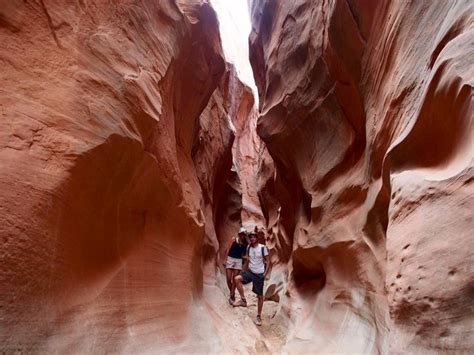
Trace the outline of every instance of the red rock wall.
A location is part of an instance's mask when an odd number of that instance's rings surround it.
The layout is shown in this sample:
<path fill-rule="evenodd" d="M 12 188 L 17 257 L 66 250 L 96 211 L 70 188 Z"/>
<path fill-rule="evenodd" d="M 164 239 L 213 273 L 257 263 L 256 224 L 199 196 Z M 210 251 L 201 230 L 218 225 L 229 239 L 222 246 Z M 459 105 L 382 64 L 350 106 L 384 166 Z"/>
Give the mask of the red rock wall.
<path fill-rule="evenodd" d="M 263 155 L 258 184 L 262 209 L 268 226 L 277 264 L 289 266 L 278 269 L 284 315 L 288 322 L 288 336 L 285 349 L 290 351 L 371 353 L 382 352 L 472 351 L 474 347 L 472 300 L 473 228 L 473 174 L 472 84 L 474 61 L 473 5 L 471 1 L 450 2 L 345 0 L 291 1 L 260 0 L 251 2 L 253 29 L 250 39 L 250 54 L 260 98 L 260 115 L 257 129 L 274 161 Z"/>
<path fill-rule="evenodd" d="M 36 2 L 4 2 L 0 7 L 1 116 L 0 127 L 0 229 L 1 241 L 0 344 L 3 351 L 50 352 L 125 352 L 206 350 L 208 331 L 195 326 L 197 308 L 203 285 L 203 266 L 208 257 L 204 245 L 216 247 L 216 241 L 205 223 L 215 210 L 208 212 L 209 204 L 221 199 L 223 171 L 229 166 L 233 134 L 222 119 L 213 127 L 202 113 L 225 71 L 215 15 L 210 6 L 199 1 L 163 1 L 69 2 L 43 0 Z M 211 136 L 221 139 L 210 155 L 200 151 L 199 138 L 206 139 Z M 197 336 L 203 343 L 192 341 Z"/>
<path fill-rule="evenodd" d="M 237 234 L 241 224 L 242 193 L 240 180 L 233 165 L 233 157 L 232 150 L 235 143 L 235 129 L 231 120 L 236 107 L 244 103 L 241 97 L 234 98 L 233 94 L 234 90 L 243 87 L 232 65 L 227 64 L 227 69 L 220 82 L 210 99 L 199 120 L 199 127 L 195 135 L 192 155 L 203 194 L 203 208 L 205 219 L 205 235 L 203 261 L 211 282 L 215 278 L 216 266 L 220 266 L 224 260 L 224 253 L 231 238 Z"/>
<path fill-rule="evenodd" d="M 256 131 L 256 123 L 258 116 L 258 112 L 252 91 L 248 86 L 244 85 L 236 78 L 229 84 L 233 88 L 231 97 L 229 97 L 228 102 L 234 102 L 234 107 L 229 113 L 235 128 L 235 132 L 236 138 L 232 150 L 233 159 L 235 168 L 241 181 L 242 197 L 242 223 L 244 227 L 250 230 L 257 226 L 263 227 L 264 220 L 258 194 L 259 157 L 264 146 Z"/>
<path fill-rule="evenodd" d="M 252 8 L 254 30 L 250 40 L 252 61 L 260 97 L 260 117 L 256 114 L 251 92 L 224 63 L 214 11 L 204 1 L 80 1 L 76 3 L 42 0 L 34 2 L 6 1 L 0 5 L 0 113 L 0 350 L 8 352 L 220 352 L 227 350 L 246 352 L 262 348 L 295 352 L 412 352 L 473 350 L 472 273 L 473 147 L 472 138 L 473 6 L 471 2 L 397 2 L 364 0 L 254 1 Z M 272 326 L 257 334 L 243 311 L 230 309 L 218 287 L 224 288 L 218 268 L 223 260 L 223 249 L 242 221 L 247 226 L 267 224 L 274 268 L 265 295 L 280 302 Z"/>

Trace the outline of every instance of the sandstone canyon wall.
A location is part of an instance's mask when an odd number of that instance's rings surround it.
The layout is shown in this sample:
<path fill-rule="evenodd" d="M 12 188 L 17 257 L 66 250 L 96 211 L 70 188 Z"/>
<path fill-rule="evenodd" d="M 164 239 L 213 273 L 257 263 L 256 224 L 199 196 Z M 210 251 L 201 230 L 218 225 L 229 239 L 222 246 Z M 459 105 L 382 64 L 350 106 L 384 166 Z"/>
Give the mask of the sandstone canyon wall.
<path fill-rule="evenodd" d="M 240 82 L 234 68 L 224 62 L 215 12 L 205 0 L 54 1 L 0 1 L 0 219 L 0 351 L 80 353 L 260 352 L 321 353 L 473 352 L 474 240 L 472 90 L 474 63 L 473 3 L 467 0 L 454 2 L 347 0 L 254 0 L 251 5 L 253 29 L 250 39 L 250 56 L 259 93 L 258 112 L 250 88 Z M 232 309 L 227 303 L 221 267 L 224 249 L 241 224 L 249 228 L 265 225 L 274 268 L 265 290 L 268 301 L 264 307 L 264 325 L 258 332 L 249 317 L 255 310 Z"/>
<path fill-rule="evenodd" d="M 291 1 L 261 0 L 251 2 L 253 30 L 250 39 L 250 56 L 260 97 L 260 113 L 257 130 L 270 152 L 261 155 L 258 179 L 259 196 L 278 272 L 271 277 L 281 291 L 281 317 L 289 324 L 285 350 L 292 352 L 339 353 L 470 352 L 474 350 L 473 265 L 474 197 L 472 90 L 474 74 L 474 5 L 472 1 L 439 1 L 303 0 Z"/>
<path fill-rule="evenodd" d="M 236 79 L 233 92 L 233 99 L 241 103 L 238 112 L 233 112 L 234 122 L 236 133 L 236 138 L 232 153 L 236 170 L 241 180 L 242 196 L 242 224 L 248 230 L 252 230 L 255 226 L 264 227 L 264 220 L 260 204 L 258 193 L 258 169 L 260 156 L 265 147 L 256 131 L 256 126 L 258 115 L 253 94 L 250 88 L 242 84 Z"/>
<path fill-rule="evenodd" d="M 43 0 L 35 2 L 3 1 L 0 7 L 1 72 L 0 171 L 1 258 L 0 341 L 2 351 L 44 352 L 135 352 L 207 351 L 220 346 L 212 320 L 202 306 L 203 278 L 214 280 L 220 238 L 229 238 L 239 226 L 241 198 L 238 178 L 231 172 L 234 135 L 228 112 L 240 102 L 227 100 L 237 83 L 229 84 L 235 73 L 226 67 L 222 53 L 216 16 L 210 5 L 201 1 L 87 1 L 70 2 Z"/>
<path fill-rule="evenodd" d="M 235 67 L 231 64 L 227 64 L 227 69 L 221 80 L 219 85 L 211 97 L 200 118 L 200 128 L 195 136 L 192 155 L 197 171 L 203 194 L 206 233 L 204 247 L 204 260 L 209 262 L 209 277 L 214 278 L 216 262 L 220 266 L 225 259 L 224 253 L 231 238 L 237 234 L 242 223 L 243 198 L 248 195 L 246 186 L 248 185 L 246 175 L 242 173 L 242 169 L 249 169 L 250 164 L 240 163 L 240 158 L 236 152 L 242 131 L 251 112 L 255 112 L 253 97 L 247 86 L 238 79 Z M 244 182 L 240 181 L 243 176 Z"/>

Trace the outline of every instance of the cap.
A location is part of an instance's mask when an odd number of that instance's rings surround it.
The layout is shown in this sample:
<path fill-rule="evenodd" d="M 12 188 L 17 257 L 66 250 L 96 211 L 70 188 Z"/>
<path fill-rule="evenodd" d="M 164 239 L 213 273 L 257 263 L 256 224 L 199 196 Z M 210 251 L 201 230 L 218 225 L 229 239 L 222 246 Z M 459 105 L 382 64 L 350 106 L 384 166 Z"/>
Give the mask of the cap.
<path fill-rule="evenodd" d="M 238 233 L 239 234 L 247 234 L 247 230 L 243 227 L 241 227 Z"/>

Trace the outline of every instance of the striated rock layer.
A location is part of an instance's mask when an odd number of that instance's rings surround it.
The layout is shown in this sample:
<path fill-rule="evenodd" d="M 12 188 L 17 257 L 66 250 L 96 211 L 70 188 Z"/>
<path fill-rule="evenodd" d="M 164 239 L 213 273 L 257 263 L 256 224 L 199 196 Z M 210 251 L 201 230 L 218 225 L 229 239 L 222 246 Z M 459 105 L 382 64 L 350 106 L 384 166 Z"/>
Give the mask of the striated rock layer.
<path fill-rule="evenodd" d="M 448 2 L 347 0 L 295 1 L 259 0 L 252 3 L 251 59 L 259 92 L 260 113 L 256 112 L 251 90 L 238 80 L 235 69 L 224 62 L 215 13 L 207 2 L 198 0 L 64 2 L 43 0 L 35 2 L 10 1 L 0 5 L 0 115 L 0 350 L 6 352 L 114 353 L 179 352 L 298 352 L 331 353 L 469 352 L 474 350 L 473 268 L 473 161 L 472 90 L 474 63 L 473 3 L 469 1 Z M 230 308 L 225 297 L 226 287 L 220 270 L 225 248 L 242 223 L 249 228 L 266 223 L 274 267 L 266 288 L 266 302 L 260 333 L 246 315 L 255 311 L 255 299 L 249 299 L 250 311 Z"/>
<path fill-rule="evenodd" d="M 1 73 L 0 122 L 0 259 L 0 342 L 2 351 L 45 352 L 87 352 L 206 351 L 220 348 L 212 320 L 202 307 L 203 278 L 210 273 L 205 265 L 215 265 L 219 238 L 228 238 L 238 228 L 241 200 L 238 181 L 230 172 L 234 134 L 225 111 L 225 95 L 229 96 L 224 73 L 225 69 L 215 13 L 208 4 L 197 1 L 165 1 L 69 2 L 44 0 L 39 2 L 7 1 L 0 8 Z"/>
<path fill-rule="evenodd" d="M 367 353 L 447 351 L 474 351 L 473 275 L 474 249 L 473 230 L 474 191 L 472 94 L 474 61 L 474 4 L 470 1 L 447 2 L 346 0 L 288 1 L 261 0 L 252 2 L 253 31 L 250 37 L 250 54 L 260 98 L 260 113 L 257 130 L 271 154 L 262 154 L 258 184 L 261 206 L 267 223 L 279 275 L 272 276 L 280 289 L 282 308 L 280 315 L 289 325 L 285 350 L 299 352 L 334 352 Z"/>
<path fill-rule="evenodd" d="M 239 230 L 241 219 L 240 214 L 242 202 L 242 196 L 239 177 L 232 168 L 232 149 L 235 139 L 235 133 L 229 112 L 233 106 L 228 99 L 230 91 L 234 89 L 228 83 L 234 80 L 238 80 L 231 65 L 222 78 L 199 119 L 199 127 L 194 136 L 192 155 L 203 195 L 203 204 L 205 235 L 203 246 L 203 260 L 210 277 L 214 278 L 216 266 L 221 264 L 222 257 L 218 257 L 219 249 L 223 252 L 228 242 Z"/>
<path fill-rule="evenodd" d="M 256 226 L 263 227 L 265 223 L 258 194 L 259 158 L 265 148 L 263 143 L 256 131 L 256 124 L 258 116 L 258 112 L 255 103 L 253 94 L 250 88 L 244 85 L 238 80 L 234 79 L 231 102 L 233 100 L 240 103 L 238 107 L 231 114 L 235 128 L 235 142 L 232 149 L 232 154 L 235 167 L 241 181 L 242 193 L 242 224 L 247 230 L 251 230 Z"/>

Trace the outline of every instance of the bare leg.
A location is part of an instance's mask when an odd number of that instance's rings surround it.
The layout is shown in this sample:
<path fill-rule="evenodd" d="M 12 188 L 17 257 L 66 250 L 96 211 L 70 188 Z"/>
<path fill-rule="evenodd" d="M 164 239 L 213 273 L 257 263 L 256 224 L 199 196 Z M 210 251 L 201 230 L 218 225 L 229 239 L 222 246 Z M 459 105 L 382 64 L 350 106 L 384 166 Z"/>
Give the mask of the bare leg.
<path fill-rule="evenodd" d="M 233 281 L 233 269 L 226 269 L 226 277 L 227 285 L 229 289 L 231 297 L 234 294 L 235 290 L 235 284 Z"/>
<path fill-rule="evenodd" d="M 258 316 L 261 316 L 263 305 L 263 300 L 264 302 L 263 295 L 259 295 L 258 298 Z"/>
<path fill-rule="evenodd" d="M 232 286 L 230 290 L 230 293 L 233 298 L 235 296 L 235 292 L 236 284 L 234 280 L 237 275 L 239 275 L 239 270 L 237 269 L 233 269 L 232 276 Z"/>
<path fill-rule="evenodd" d="M 243 276 L 239 275 L 234 278 L 235 282 L 235 285 L 241 297 L 241 298 L 245 300 L 245 296 L 244 289 L 242 283 L 242 277 Z"/>

